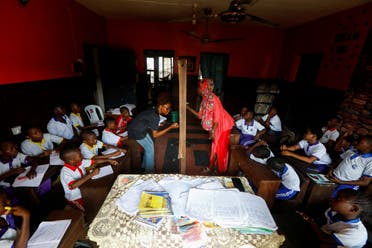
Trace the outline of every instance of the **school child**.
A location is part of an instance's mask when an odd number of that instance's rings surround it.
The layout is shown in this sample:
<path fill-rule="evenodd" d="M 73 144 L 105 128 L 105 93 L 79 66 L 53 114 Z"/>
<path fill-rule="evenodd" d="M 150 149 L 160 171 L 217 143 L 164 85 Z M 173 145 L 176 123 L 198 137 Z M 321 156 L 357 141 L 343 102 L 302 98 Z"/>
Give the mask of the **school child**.
<path fill-rule="evenodd" d="M 242 119 L 245 114 L 248 110 L 248 108 L 246 107 L 242 107 L 241 112 L 240 110 L 240 114 L 237 114 L 233 116 L 234 121 L 236 121 Z"/>
<path fill-rule="evenodd" d="M 335 157 L 336 161 L 341 159 L 341 160 L 345 158 L 348 154 L 355 152 L 354 144 L 355 140 L 353 135 L 348 135 L 348 133 L 344 133 L 343 135 L 339 137 L 335 144 L 332 152 L 334 157 Z"/>
<path fill-rule="evenodd" d="M 47 133 L 42 133 L 42 132 L 39 128 L 35 127 L 31 127 L 27 129 L 26 134 L 27 132 L 26 138 L 21 144 L 21 149 L 24 154 L 31 156 L 45 157 L 50 155 L 52 152 L 54 148 L 54 144 L 55 144 L 59 145 L 63 143 L 64 139 L 61 137 Z"/>
<path fill-rule="evenodd" d="M 65 147 L 60 153 L 60 157 L 65 163 L 61 171 L 60 178 L 65 194 L 65 198 L 68 204 L 74 208 L 83 211 L 85 211 L 84 203 L 82 197 L 79 187 L 94 176 L 99 174 L 99 170 L 98 166 L 103 163 L 109 163 L 112 165 L 118 165 L 118 162 L 114 160 L 101 160 L 96 162 L 93 160 L 87 160 L 83 158 L 83 156 L 78 148 L 70 147 Z"/>
<path fill-rule="evenodd" d="M 111 117 L 107 117 L 104 121 L 105 124 L 105 128 L 102 133 L 102 141 L 106 144 L 112 145 L 118 147 L 122 147 L 123 145 L 123 141 L 129 138 L 127 137 L 121 137 L 118 135 L 116 133 L 115 119 Z"/>
<path fill-rule="evenodd" d="M 276 194 L 276 199 L 281 200 L 288 200 L 294 198 L 296 194 L 300 191 L 300 181 L 299 177 L 294 169 L 288 164 L 284 162 L 285 161 L 280 158 L 276 158 L 274 157 L 267 160 L 267 165 L 281 180 L 281 184 Z"/>
<path fill-rule="evenodd" d="M 92 129 L 98 126 L 96 125 L 98 124 L 92 124 L 87 126 L 85 125 L 81 116 L 81 106 L 76 103 L 71 103 L 70 108 L 71 108 L 71 112 L 69 117 L 78 134 L 79 134 L 84 130 Z M 97 131 L 98 133 L 98 130 Z"/>
<path fill-rule="evenodd" d="M 36 175 L 36 170 L 37 164 L 34 158 L 26 155 L 18 151 L 17 146 L 13 142 L 9 141 L 0 142 L 0 183 L 7 188 L 10 188 L 10 184 L 3 181 L 22 173 L 26 170 L 22 166 L 31 166 L 30 171 L 25 175 L 29 178 L 34 178 Z M 52 183 L 50 177 L 44 181 L 39 185 L 38 190 L 38 194 L 42 195 L 46 193 L 51 190 Z"/>
<path fill-rule="evenodd" d="M 0 247 L 5 248 L 26 248 L 27 244 L 30 234 L 29 228 L 30 224 L 30 213 L 24 208 L 20 206 L 12 206 L 11 201 L 7 196 L 4 191 L 0 187 Z M 18 217 L 22 218 L 21 228 L 19 230 L 15 223 L 14 217 Z"/>
<path fill-rule="evenodd" d="M 340 134 L 338 130 L 336 129 L 339 127 L 340 123 L 341 120 L 338 118 L 332 118 L 327 122 L 327 126 L 321 129 L 323 133 L 322 137 L 318 140 L 325 145 L 330 149 L 337 140 Z"/>
<path fill-rule="evenodd" d="M 110 145 L 104 143 L 98 140 L 96 135 L 93 131 L 86 130 L 82 132 L 81 136 L 83 141 L 79 148 L 85 160 L 86 159 L 93 159 L 96 161 L 103 159 L 108 159 L 111 157 L 117 156 L 121 154 L 121 152 L 126 153 L 126 149 L 120 149 L 117 147 Z M 99 155 L 99 149 L 103 148 L 107 149 L 111 148 L 116 150 L 115 152 L 105 155 Z"/>
<path fill-rule="evenodd" d="M 336 188 L 332 195 L 334 198 L 338 190 L 345 188 L 351 188 L 358 191 L 359 186 L 368 186 L 372 181 L 372 136 L 368 135 L 368 136 L 361 137 L 359 141 L 356 146 L 357 151 L 350 154 L 346 157 L 342 161 L 336 168 L 332 168 L 328 174 L 330 180 L 340 185 L 336 187 Z"/>
<path fill-rule="evenodd" d="M 259 120 L 262 125 L 264 125 L 270 135 L 280 135 L 282 131 L 282 126 L 281 121 L 277 113 L 277 110 L 275 106 L 271 107 L 268 113 L 268 114 L 265 115 Z"/>
<path fill-rule="evenodd" d="M 253 111 L 248 110 L 244 115 L 243 118 L 235 122 L 235 124 L 236 128 L 240 130 L 241 134 L 240 139 L 240 145 L 245 146 L 245 147 L 250 146 L 257 142 L 260 138 L 266 131 L 265 127 L 260 124 L 259 122 L 254 120 L 253 117 Z"/>
<path fill-rule="evenodd" d="M 121 107 L 120 108 L 120 116 L 117 118 L 116 123 L 116 127 L 117 131 L 116 134 L 123 137 L 127 136 L 127 126 L 132 119 L 129 114 L 129 110 L 127 107 L 123 106 Z"/>
<path fill-rule="evenodd" d="M 343 189 L 338 192 L 336 197 L 330 200 L 330 208 L 325 211 L 325 216 L 327 221 L 325 225 L 319 227 L 314 219 L 301 212 L 297 212 L 308 222 L 318 238 L 320 242 L 320 247 L 337 247 L 362 248 L 366 244 L 368 237 L 367 229 L 363 224 L 360 218 L 364 213 L 368 213 L 371 208 L 371 197 L 362 192 L 358 192 L 351 189 Z"/>
<path fill-rule="evenodd" d="M 57 105 L 54 109 L 54 115 L 50 120 L 47 125 L 47 128 L 48 132 L 54 135 L 61 137 L 65 138 L 63 139 L 71 140 L 77 137 L 78 135 L 77 131 L 73 126 L 72 122 L 66 114 L 65 109 L 61 106 Z"/>
<path fill-rule="evenodd" d="M 274 155 L 270 149 L 267 145 L 261 145 L 254 148 L 253 149 L 249 157 L 253 160 L 262 164 L 266 165 L 269 158 L 274 157 Z"/>
<path fill-rule="evenodd" d="M 0 182 L 5 179 L 21 173 L 26 170 L 21 166 L 26 165 L 32 165 L 31 170 L 28 172 L 27 177 L 32 178 L 36 176 L 36 172 L 35 170 L 37 166 L 34 162 L 31 157 L 19 152 L 17 147 L 14 142 L 7 141 L 0 142 Z"/>
<path fill-rule="evenodd" d="M 293 146 L 289 146 L 283 145 L 281 147 L 282 152 L 280 153 L 284 156 L 289 156 L 309 164 L 312 164 L 316 168 L 306 168 L 309 170 L 313 170 L 317 172 L 323 173 L 327 172 L 332 161 L 324 145 L 318 141 L 318 137 L 320 137 L 320 132 L 316 129 L 308 128 L 305 133 L 303 139 L 297 144 Z M 305 156 L 293 152 L 300 149 L 303 149 L 305 153 Z"/>

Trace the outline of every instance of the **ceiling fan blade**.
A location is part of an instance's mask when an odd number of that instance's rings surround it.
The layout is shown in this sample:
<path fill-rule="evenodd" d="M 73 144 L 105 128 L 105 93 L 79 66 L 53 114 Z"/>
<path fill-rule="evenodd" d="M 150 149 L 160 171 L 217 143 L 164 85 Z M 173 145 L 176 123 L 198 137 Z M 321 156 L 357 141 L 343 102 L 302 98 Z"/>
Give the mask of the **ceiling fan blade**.
<path fill-rule="evenodd" d="M 237 37 L 235 38 L 223 38 L 219 39 L 209 40 L 208 43 L 216 43 L 227 42 L 238 41 L 246 39 L 242 37 Z"/>
<path fill-rule="evenodd" d="M 247 14 L 248 13 L 244 14 L 249 18 L 250 18 L 250 21 L 256 22 L 267 26 L 275 28 L 279 27 L 279 24 L 272 23 L 272 22 L 256 16 L 255 15 Z"/>
<path fill-rule="evenodd" d="M 233 0 L 230 2 L 229 9 L 232 10 L 236 10 L 234 11 L 242 9 L 243 7 L 239 6 L 242 5 L 247 5 L 252 6 L 259 0 Z"/>

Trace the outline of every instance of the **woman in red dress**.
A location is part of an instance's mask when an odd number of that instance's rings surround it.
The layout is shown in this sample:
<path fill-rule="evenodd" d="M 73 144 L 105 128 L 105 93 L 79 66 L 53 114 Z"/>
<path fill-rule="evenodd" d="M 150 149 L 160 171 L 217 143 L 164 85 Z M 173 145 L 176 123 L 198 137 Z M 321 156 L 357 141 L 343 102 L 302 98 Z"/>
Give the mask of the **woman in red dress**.
<path fill-rule="evenodd" d="M 233 118 L 230 115 L 223 107 L 220 100 L 213 92 L 214 82 L 210 79 L 202 79 L 199 83 L 198 93 L 202 96 L 202 100 L 199 112 L 197 112 L 189 106 L 186 107 L 201 120 L 202 128 L 209 132 L 212 143 L 210 161 L 208 168 L 209 171 L 213 171 L 217 167 L 219 173 L 225 173 L 227 169 L 229 150 L 229 146 L 230 132 L 234 124 Z"/>

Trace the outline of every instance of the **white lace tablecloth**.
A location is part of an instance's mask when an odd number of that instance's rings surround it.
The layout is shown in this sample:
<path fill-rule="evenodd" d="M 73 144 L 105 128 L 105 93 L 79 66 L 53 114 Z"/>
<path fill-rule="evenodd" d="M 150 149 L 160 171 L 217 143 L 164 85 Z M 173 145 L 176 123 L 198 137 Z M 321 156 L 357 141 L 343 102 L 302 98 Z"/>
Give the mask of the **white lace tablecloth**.
<path fill-rule="evenodd" d="M 163 248 L 174 247 L 183 247 L 182 240 L 180 235 L 172 232 L 171 218 L 167 217 L 158 230 L 151 229 L 134 221 L 134 217 L 128 215 L 118 209 L 116 202 L 135 182 L 140 179 L 146 180 L 152 178 L 157 182 L 164 177 L 177 176 L 180 178 L 195 178 L 201 176 L 195 176 L 162 174 L 153 174 L 151 175 L 119 175 L 111 189 L 97 215 L 89 227 L 88 234 L 89 239 L 96 242 L 100 248 L 145 247 Z M 220 247 L 222 248 L 237 247 L 278 248 L 285 240 L 284 236 L 277 233 L 270 235 L 262 235 L 242 234 L 238 231 L 232 229 L 220 228 L 207 229 L 207 242 L 206 247 Z M 246 180 L 243 180 L 243 184 L 248 191 L 252 192 Z M 222 182 L 223 177 L 216 177 Z"/>

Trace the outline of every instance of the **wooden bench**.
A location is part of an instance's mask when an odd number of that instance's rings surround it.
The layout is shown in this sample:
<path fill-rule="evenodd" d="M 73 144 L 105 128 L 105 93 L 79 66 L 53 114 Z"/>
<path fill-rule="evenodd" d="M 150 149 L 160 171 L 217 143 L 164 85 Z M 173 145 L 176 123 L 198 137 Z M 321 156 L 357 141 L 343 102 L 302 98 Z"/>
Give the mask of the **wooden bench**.
<path fill-rule="evenodd" d="M 245 150 L 239 147 L 231 148 L 230 157 L 230 161 L 229 165 L 234 171 L 236 167 L 243 172 L 246 177 L 250 180 L 257 189 L 256 194 L 262 197 L 270 208 L 272 207 L 275 201 L 275 196 L 281 182 L 279 178 L 269 169 L 263 165 L 257 162 L 250 159 L 247 155 Z"/>
<path fill-rule="evenodd" d="M 84 225 L 84 217 L 83 212 L 76 210 L 70 209 L 72 210 L 57 210 L 53 211 L 48 215 L 47 220 L 50 221 L 63 220 L 67 219 L 71 219 L 71 222 L 58 247 L 61 248 L 69 248 L 73 247 L 77 240 L 85 238 L 84 237 L 85 232 Z"/>

